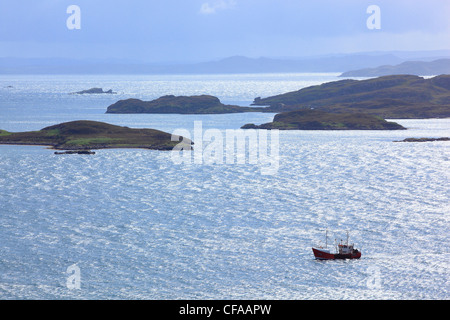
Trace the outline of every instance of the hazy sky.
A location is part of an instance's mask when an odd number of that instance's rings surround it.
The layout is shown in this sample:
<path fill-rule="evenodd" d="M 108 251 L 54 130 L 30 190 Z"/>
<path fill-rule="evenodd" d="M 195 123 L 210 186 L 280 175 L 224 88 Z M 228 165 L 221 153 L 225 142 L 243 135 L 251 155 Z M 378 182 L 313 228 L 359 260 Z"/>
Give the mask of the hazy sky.
<path fill-rule="evenodd" d="M 293 0 L 140 0 L 118 1 L 114 0 L 0 0 L 0 57 L 56 57 L 140 60 L 148 62 L 173 61 L 196 61 L 216 59 L 236 55 L 255 57 L 288 57 L 355 52 L 401 50 L 429 50 L 450 49 L 450 1 L 444 0 Z M 65 22 L 71 15 L 66 12 L 69 5 L 77 5 L 80 9 L 80 29 L 69 30 Z M 371 5 L 377 5 L 380 9 L 381 29 L 369 29 L 365 23 L 371 15 L 365 11 Z"/>

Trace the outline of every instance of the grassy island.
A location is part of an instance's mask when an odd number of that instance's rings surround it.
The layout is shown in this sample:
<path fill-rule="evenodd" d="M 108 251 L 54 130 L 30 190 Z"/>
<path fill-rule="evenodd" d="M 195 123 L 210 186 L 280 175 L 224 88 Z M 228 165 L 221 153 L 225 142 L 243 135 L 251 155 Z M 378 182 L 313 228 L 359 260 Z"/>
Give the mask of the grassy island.
<path fill-rule="evenodd" d="M 171 134 L 162 131 L 151 129 L 135 129 L 94 121 L 81 120 L 58 124 L 44 128 L 38 131 L 24 132 L 16 132 L 14 133 L 0 130 L 0 144 L 33 145 L 44 145 L 60 150 L 83 150 L 113 148 L 143 148 L 157 150 L 172 150 L 180 141 L 171 141 Z M 191 141 L 184 138 L 183 141 Z"/>

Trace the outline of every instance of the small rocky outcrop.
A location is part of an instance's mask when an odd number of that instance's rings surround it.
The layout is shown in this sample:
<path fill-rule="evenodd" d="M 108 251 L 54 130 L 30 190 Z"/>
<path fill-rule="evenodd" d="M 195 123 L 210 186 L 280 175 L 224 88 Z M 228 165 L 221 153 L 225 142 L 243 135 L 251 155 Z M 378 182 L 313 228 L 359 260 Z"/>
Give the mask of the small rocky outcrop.
<path fill-rule="evenodd" d="M 88 150 L 70 150 L 61 152 L 55 151 L 54 154 L 56 155 L 73 154 L 93 155 L 95 154 L 95 152 Z"/>
<path fill-rule="evenodd" d="M 442 137 L 440 138 L 405 138 L 404 140 L 396 141 L 393 142 L 423 142 L 440 141 L 450 141 L 450 138 L 448 137 Z"/>
<path fill-rule="evenodd" d="M 89 89 L 80 91 L 71 93 L 72 94 L 116 94 L 116 92 L 113 92 L 112 89 L 105 91 L 101 88 L 91 88 Z"/>

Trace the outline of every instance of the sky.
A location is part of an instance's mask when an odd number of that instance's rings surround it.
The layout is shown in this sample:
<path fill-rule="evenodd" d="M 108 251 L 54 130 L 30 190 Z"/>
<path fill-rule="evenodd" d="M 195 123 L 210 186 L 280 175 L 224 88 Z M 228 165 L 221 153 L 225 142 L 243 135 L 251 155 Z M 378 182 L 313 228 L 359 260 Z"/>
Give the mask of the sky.
<path fill-rule="evenodd" d="M 167 62 L 195 62 L 212 60 L 238 55 L 250 57 L 296 57 L 361 52 L 403 50 L 407 51 L 424 50 L 450 50 L 450 1 L 446 0 L 283 0 L 130 0 L 126 1 L 82 0 L 0 0 L 0 57 L 68 58 L 137 61 L 150 63 Z M 66 12 L 70 5 L 75 5 L 81 10 L 74 21 L 73 11 Z M 373 4 L 379 8 L 378 18 L 366 10 Z M 379 22 L 378 28 L 370 29 L 366 20 L 374 21 Z M 69 29 L 67 19 L 72 26 L 79 21 L 79 28 Z"/>

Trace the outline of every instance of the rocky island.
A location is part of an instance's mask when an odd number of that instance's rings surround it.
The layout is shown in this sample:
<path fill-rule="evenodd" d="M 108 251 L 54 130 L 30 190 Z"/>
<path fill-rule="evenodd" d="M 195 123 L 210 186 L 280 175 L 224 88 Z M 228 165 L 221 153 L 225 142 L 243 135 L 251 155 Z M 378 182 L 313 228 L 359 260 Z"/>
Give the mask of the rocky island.
<path fill-rule="evenodd" d="M 167 95 L 151 101 L 144 101 L 137 99 L 131 99 L 121 100 L 113 104 L 108 107 L 106 113 L 158 113 L 165 114 L 169 113 L 184 114 L 213 114 L 236 113 L 262 111 L 263 108 L 243 107 L 239 106 L 222 104 L 218 98 L 210 95 L 188 96 L 181 96 Z"/>
<path fill-rule="evenodd" d="M 83 150 L 113 148 L 141 148 L 157 150 L 172 150 L 174 146 L 180 143 L 179 141 L 171 141 L 172 135 L 162 131 L 151 129 L 134 129 L 95 121 L 81 120 L 77 121 L 67 122 L 47 127 L 37 131 L 12 133 L 4 130 L 0 130 L 0 144 L 29 145 L 40 145 L 49 146 L 54 149 L 63 150 Z M 192 143 L 189 139 L 178 137 L 181 140 L 189 144 L 185 149 L 189 149 Z"/>
<path fill-rule="evenodd" d="M 291 130 L 405 130 L 406 128 L 394 122 L 389 122 L 379 117 L 366 114 L 354 113 L 330 113 L 318 110 L 304 109 L 295 111 L 285 112 L 275 115 L 273 122 L 267 123 L 261 125 L 247 124 L 241 127 L 243 129 L 268 129 Z"/>
<path fill-rule="evenodd" d="M 265 98 L 255 98 L 253 105 L 266 106 L 265 112 L 280 112 L 297 110 L 303 108 L 310 108 L 335 113 L 362 113 L 379 116 L 385 119 L 411 119 L 440 118 L 450 117 L 450 75 L 442 75 L 427 79 L 412 75 L 394 75 L 364 80 L 343 80 L 326 83 L 301 89 L 296 91 Z"/>
<path fill-rule="evenodd" d="M 84 90 L 76 92 L 75 92 L 69 94 L 116 94 L 116 92 L 113 92 L 112 89 L 105 91 L 101 88 L 92 88 L 90 89 Z"/>

